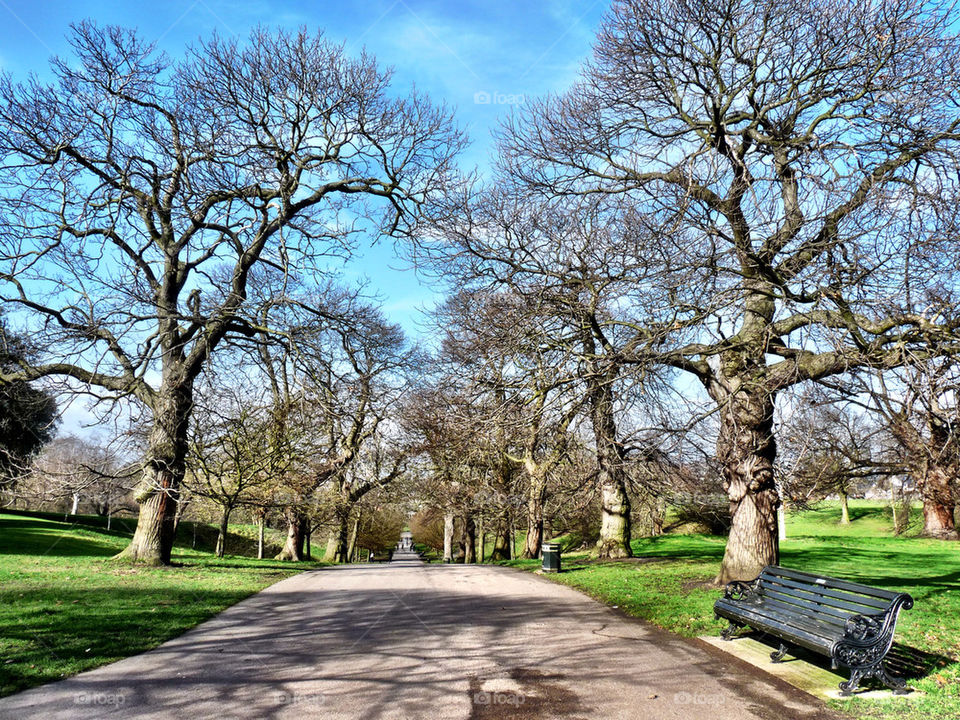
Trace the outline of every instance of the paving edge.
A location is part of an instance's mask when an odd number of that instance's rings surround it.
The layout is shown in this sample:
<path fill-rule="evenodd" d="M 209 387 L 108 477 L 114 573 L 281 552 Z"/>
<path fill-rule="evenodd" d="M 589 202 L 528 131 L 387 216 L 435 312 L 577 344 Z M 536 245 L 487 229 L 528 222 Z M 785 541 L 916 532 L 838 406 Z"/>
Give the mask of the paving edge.
<path fill-rule="evenodd" d="M 822 700 L 838 700 L 849 699 L 840 694 L 838 684 L 848 678 L 844 676 L 787 653 L 783 662 L 775 663 L 770 660 L 770 653 L 776 648 L 749 636 L 736 638 L 727 642 L 716 636 L 701 636 L 697 639 L 723 652 L 729 654 L 789 684 Z M 890 689 L 861 691 L 850 697 L 874 700 L 904 700 L 921 697 L 925 694 L 914 690 L 906 695 L 895 695 Z"/>

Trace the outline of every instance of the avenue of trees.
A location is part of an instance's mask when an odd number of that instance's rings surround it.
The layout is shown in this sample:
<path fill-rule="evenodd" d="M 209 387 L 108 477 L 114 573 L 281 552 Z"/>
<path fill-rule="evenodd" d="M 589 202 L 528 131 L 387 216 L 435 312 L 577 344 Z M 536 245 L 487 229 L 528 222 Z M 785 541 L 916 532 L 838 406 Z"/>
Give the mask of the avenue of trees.
<path fill-rule="evenodd" d="M 73 28 L 74 59 L 53 61 L 54 82 L 0 80 L 0 242 L 2 246 L 2 303 L 25 315 L 44 355 L 2 375 L 7 382 L 64 375 L 98 390 L 108 402 L 128 397 L 151 416 L 137 501 L 140 509 L 136 534 L 124 555 L 134 561 L 168 564 L 174 536 L 177 500 L 186 471 L 190 419 L 198 376 L 217 351 L 234 338 L 255 337 L 271 329 L 258 326 L 250 305 L 250 282 L 262 267 L 312 285 L 329 272 L 331 256 L 348 254 L 358 234 L 404 236 L 415 233 L 423 209 L 446 190 L 451 160 L 462 142 L 447 113 L 416 93 L 398 98 L 389 91 L 390 76 L 368 57 L 348 58 L 338 46 L 315 34 L 255 31 L 246 42 L 213 38 L 194 47 L 177 63 L 165 58 L 130 31 L 84 23 Z"/>
<path fill-rule="evenodd" d="M 369 56 L 349 57 L 319 35 L 259 30 L 244 42 L 210 40 L 171 62 L 127 31 L 82 23 L 73 32 L 74 61 L 53 61 L 54 82 L 0 80 L 0 302 L 30 347 L 0 357 L 3 389 L 65 377 L 108 407 L 138 417 L 138 530 L 124 556 L 140 562 L 168 563 L 179 514 L 190 501 L 215 509 L 222 555 L 230 519 L 242 515 L 264 525 L 284 528 L 283 560 L 303 560 L 317 531 L 327 560 L 342 562 L 390 545 L 404 524 L 450 561 L 537 557 L 542 541 L 564 534 L 610 558 L 630 556 L 632 536 L 663 532 L 673 520 L 690 518 L 730 535 L 717 582 L 753 577 L 778 558 L 782 507 L 837 497 L 843 502 L 868 490 L 919 494 L 925 535 L 954 540 L 960 449 L 958 408 L 960 176 L 960 46 L 949 4 L 901 0 L 877 2 L 615 0 L 576 83 L 562 93 L 531 100 L 502 122 L 490 176 L 466 174 L 456 161 L 465 140 L 447 109 L 397 87 Z M 361 241 L 390 240 L 447 294 L 435 310 L 432 352 L 412 346 L 364 289 L 344 286 L 335 269 Z"/>

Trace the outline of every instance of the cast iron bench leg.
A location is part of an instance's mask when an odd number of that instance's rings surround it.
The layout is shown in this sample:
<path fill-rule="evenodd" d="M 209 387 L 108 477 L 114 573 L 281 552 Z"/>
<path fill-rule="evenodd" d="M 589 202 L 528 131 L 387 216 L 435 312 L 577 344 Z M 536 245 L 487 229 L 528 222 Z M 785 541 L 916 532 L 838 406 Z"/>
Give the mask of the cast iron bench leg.
<path fill-rule="evenodd" d="M 875 677 L 892 690 L 895 695 L 903 695 L 911 692 L 906 687 L 906 680 L 893 675 L 888 672 L 883 661 L 875 665 L 862 668 L 852 669 L 850 680 L 839 684 L 842 696 L 851 696 L 859 687 L 859 683 L 866 678 Z"/>
<path fill-rule="evenodd" d="M 731 620 L 727 628 L 721 631 L 720 635 L 722 640 L 728 641 L 733 639 L 733 635 L 745 626 L 742 624 L 736 623 Z"/>
<path fill-rule="evenodd" d="M 778 650 L 774 651 L 770 655 L 771 660 L 775 663 L 778 663 L 782 661 L 783 657 L 787 654 L 788 650 L 787 646 L 781 642 Z"/>

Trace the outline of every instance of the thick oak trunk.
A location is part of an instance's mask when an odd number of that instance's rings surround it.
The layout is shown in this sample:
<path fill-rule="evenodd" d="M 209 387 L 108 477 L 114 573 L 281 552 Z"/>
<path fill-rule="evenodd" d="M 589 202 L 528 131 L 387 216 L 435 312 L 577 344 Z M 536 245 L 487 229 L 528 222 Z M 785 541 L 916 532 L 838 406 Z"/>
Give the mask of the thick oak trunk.
<path fill-rule="evenodd" d="M 596 447 L 602 503 L 602 515 L 600 533 L 596 548 L 597 556 L 603 558 L 631 557 L 631 508 L 626 489 L 626 481 L 622 449 L 617 439 L 617 428 L 614 414 L 612 377 L 595 377 L 590 380 L 588 393 L 591 407 L 591 417 Z"/>
<path fill-rule="evenodd" d="M 139 505 L 138 524 L 130 544 L 115 557 L 119 559 L 154 565 L 169 564 L 177 528 L 179 489 L 185 473 L 188 438 L 187 433 L 192 403 L 193 388 L 191 382 L 185 379 L 181 368 L 164 368 L 160 392 L 153 407 L 154 423 L 151 429 L 140 482 L 135 493 L 135 498 Z"/>
<path fill-rule="evenodd" d="M 534 559 L 539 557 L 544 537 L 544 519 L 543 515 L 546 496 L 546 478 L 540 472 L 528 472 L 529 484 L 526 519 L 527 523 L 527 531 L 525 545 L 522 556 L 528 559 Z"/>
<path fill-rule="evenodd" d="M 840 524 L 850 524 L 849 508 L 848 495 L 844 492 L 840 492 L 841 506 L 841 517 Z"/>
<path fill-rule="evenodd" d="M 325 562 L 344 563 L 348 562 L 349 552 L 349 512 L 345 511 L 337 512 L 335 526 L 328 539 L 324 558 Z"/>
<path fill-rule="evenodd" d="M 275 558 L 276 560 L 300 562 L 305 558 L 304 549 L 306 534 L 307 518 L 297 507 L 290 507 L 285 513 L 288 526 L 288 531 L 285 543 L 281 551 Z"/>
<path fill-rule="evenodd" d="M 508 509 L 503 511 L 498 519 L 491 556 L 491 560 L 495 562 L 499 561 L 512 559 L 513 551 L 513 546 L 511 530 L 511 523 Z"/>
<path fill-rule="evenodd" d="M 917 478 L 917 486 L 921 491 L 923 499 L 923 514 L 924 520 L 923 535 L 933 538 L 954 540 L 958 538 L 954 518 L 955 503 L 953 490 L 954 474 L 954 467 L 928 463 L 923 478 Z"/>
<path fill-rule="evenodd" d="M 169 564 L 170 562 L 175 531 L 176 504 L 175 495 L 178 483 L 171 472 L 154 471 L 150 475 L 150 480 L 141 481 L 149 484 L 150 488 L 143 496 L 139 497 L 139 513 L 137 526 L 130 544 L 116 558 L 151 565 Z"/>
<path fill-rule="evenodd" d="M 766 565 L 777 564 L 779 557 L 779 537 L 777 524 L 778 494 L 774 482 L 773 467 L 776 451 L 773 429 L 774 396 L 770 393 L 751 394 L 742 390 L 729 395 L 721 408 L 721 425 L 717 443 L 717 456 L 722 468 L 725 488 L 730 503 L 731 529 L 717 583 L 756 578 Z"/>

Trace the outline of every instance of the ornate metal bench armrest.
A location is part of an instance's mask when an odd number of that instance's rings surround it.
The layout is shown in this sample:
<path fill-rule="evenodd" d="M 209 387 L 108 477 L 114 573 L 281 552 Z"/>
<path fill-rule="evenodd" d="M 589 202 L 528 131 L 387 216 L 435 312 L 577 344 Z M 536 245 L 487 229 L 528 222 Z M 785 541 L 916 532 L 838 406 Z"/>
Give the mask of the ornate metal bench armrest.
<path fill-rule="evenodd" d="M 873 645 L 883 636 L 887 629 L 889 614 L 887 612 L 873 615 L 853 615 L 846 620 L 844 628 L 844 636 L 840 642 L 851 645 Z"/>
<path fill-rule="evenodd" d="M 727 583 L 724 589 L 724 599 L 738 601 L 755 594 L 760 580 L 756 579 L 751 581 L 734 581 Z"/>
<path fill-rule="evenodd" d="M 913 600 L 908 594 L 902 594 L 895 599 L 888 610 L 884 612 L 870 615 L 853 615 L 846 620 L 844 628 L 844 635 L 841 641 L 844 645 L 853 646 L 868 646 L 882 641 L 888 637 L 892 638 L 894 628 L 900 609 L 910 609 L 913 605 Z"/>

